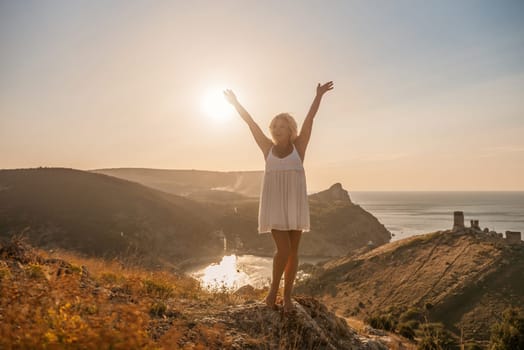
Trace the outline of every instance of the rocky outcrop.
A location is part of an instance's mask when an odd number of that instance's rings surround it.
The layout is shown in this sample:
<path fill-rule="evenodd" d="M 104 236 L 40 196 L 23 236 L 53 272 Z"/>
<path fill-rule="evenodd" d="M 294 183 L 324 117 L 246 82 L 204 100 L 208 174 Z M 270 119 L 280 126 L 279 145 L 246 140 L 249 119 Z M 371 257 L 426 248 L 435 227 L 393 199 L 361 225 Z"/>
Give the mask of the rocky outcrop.
<path fill-rule="evenodd" d="M 348 204 L 352 204 L 348 191 L 344 190 L 341 183 L 334 183 L 329 189 L 310 195 L 310 199 L 320 202 L 328 204 L 337 203 Z"/>
<path fill-rule="evenodd" d="M 364 348 L 355 331 L 348 327 L 345 321 L 327 310 L 323 304 L 311 297 L 296 297 L 294 301 L 295 309 L 291 314 L 285 316 L 282 312 L 270 309 L 262 302 L 250 302 L 240 305 L 234 305 L 211 316 L 207 316 L 199 321 L 211 325 L 218 322 L 225 325 L 234 340 L 231 345 L 231 349 L 260 349 L 264 348 L 275 349 L 358 349 Z"/>

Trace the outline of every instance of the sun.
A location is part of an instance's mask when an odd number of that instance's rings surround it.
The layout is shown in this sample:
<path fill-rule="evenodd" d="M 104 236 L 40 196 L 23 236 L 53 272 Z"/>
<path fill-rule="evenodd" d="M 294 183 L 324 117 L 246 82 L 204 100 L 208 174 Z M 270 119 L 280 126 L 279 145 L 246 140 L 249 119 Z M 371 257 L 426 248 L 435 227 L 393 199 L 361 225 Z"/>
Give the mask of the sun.
<path fill-rule="evenodd" d="M 211 89 L 208 89 L 203 96 L 201 102 L 201 107 L 206 116 L 217 121 L 225 121 L 229 120 L 233 117 L 234 113 L 233 107 L 227 102 L 224 96 L 223 91 L 226 89 L 215 88 Z"/>

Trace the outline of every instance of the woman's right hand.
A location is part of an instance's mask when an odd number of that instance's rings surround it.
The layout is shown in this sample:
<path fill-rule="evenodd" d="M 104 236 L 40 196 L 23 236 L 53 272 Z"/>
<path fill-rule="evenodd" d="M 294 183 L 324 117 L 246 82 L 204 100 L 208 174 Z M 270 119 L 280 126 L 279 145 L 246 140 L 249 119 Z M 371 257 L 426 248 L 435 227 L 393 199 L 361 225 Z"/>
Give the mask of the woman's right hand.
<path fill-rule="evenodd" d="M 233 92 L 232 90 L 228 89 L 223 92 L 226 99 L 229 103 L 233 105 L 237 103 L 238 101 L 236 96 Z"/>

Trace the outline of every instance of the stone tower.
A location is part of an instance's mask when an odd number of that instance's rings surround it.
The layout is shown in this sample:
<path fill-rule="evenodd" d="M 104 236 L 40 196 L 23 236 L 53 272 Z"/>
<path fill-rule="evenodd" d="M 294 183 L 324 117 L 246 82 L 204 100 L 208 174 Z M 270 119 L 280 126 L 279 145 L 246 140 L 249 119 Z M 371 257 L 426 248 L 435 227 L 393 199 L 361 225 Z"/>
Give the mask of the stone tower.
<path fill-rule="evenodd" d="M 506 239 L 508 243 L 515 244 L 521 243 L 521 232 L 515 231 L 507 231 L 505 232 L 506 236 Z"/>
<path fill-rule="evenodd" d="M 464 225 L 464 215 L 462 211 L 454 211 L 454 219 L 452 231 L 454 232 L 464 230 L 465 226 Z"/>

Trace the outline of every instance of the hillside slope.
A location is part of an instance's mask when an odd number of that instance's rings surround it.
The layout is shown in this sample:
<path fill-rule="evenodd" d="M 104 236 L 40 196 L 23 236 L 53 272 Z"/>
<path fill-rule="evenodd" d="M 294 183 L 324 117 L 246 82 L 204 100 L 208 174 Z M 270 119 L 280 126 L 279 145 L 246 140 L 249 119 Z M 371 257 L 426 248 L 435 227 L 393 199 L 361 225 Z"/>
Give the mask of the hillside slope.
<path fill-rule="evenodd" d="M 375 315 L 393 312 L 397 316 L 410 308 L 426 310 L 430 321 L 442 322 L 457 335 L 463 330 L 465 339 L 488 340 L 491 326 L 506 307 L 524 305 L 524 244 L 508 244 L 504 239 L 483 234 L 473 234 L 464 232 L 438 231 L 433 233 L 413 237 L 387 244 L 370 251 L 329 261 L 317 270 L 313 278 L 301 286 L 297 286 L 297 290 L 319 296 L 326 304 L 335 308 L 339 313 L 364 318 Z"/>
<path fill-rule="evenodd" d="M 223 243 L 221 239 L 213 234 L 216 217 L 214 210 L 208 204 L 193 201 L 186 198 L 155 190 L 136 183 L 105 175 L 64 168 L 0 170 L 0 231 L 3 236 L 16 234 L 27 228 L 26 233 L 32 243 L 40 247 L 71 249 L 92 255 L 109 257 L 125 254 L 138 255 L 146 261 L 157 262 L 164 259 L 174 262 L 190 257 L 192 252 L 217 256 L 222 253 Z"/>

